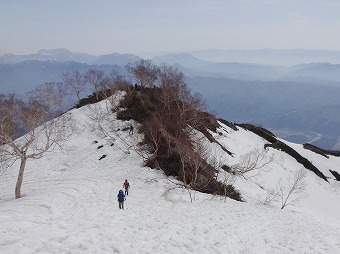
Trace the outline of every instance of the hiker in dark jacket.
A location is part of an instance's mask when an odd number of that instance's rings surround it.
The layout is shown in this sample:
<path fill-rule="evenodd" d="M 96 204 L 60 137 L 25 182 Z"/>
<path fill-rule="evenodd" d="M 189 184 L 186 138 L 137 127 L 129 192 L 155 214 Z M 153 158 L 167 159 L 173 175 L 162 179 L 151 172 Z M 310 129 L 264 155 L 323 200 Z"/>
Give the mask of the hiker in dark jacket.
<path fill-rule="evenodd" d="M 129 192 L 130 185 L 127 179 L 126 179 L 124 183 L 123 182 L 123 187 L 125 190 L 125 195 L 128 195 L 128 190 Z"/>
<path fill-rule="evenodd" d="M 124 205 L 125 197 L 123 190 L 120 190 L 117 196 L 119 204 L 119 209 L 124 209 Z"/>
<path fill-rule="evenodd" d="M 133 135 L 133 130 L 134 130 L 132 125 L 130 125 L 129 130 L 129 135 Z"/>

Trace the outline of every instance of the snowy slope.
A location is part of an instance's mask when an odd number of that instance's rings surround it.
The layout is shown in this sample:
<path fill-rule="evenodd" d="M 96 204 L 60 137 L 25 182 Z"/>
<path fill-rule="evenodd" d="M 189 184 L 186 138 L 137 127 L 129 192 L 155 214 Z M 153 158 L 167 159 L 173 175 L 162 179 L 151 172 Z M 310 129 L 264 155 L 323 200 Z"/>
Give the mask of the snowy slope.
<path fill-rule="evenodd" d="M 279 151 L 269 149 L 268 154 L 273 154 L 275 161 L 259 172 L 253 172 L 245 178 L 239 177 L 235 179 L 235 185 L 240 191 L 246 202 L 238 202 L 195 192 L 195 201 L 191 202 L 187 191 L 177 187 L 175 179 L 168 179 L 159 171 L 144 167 L 142 158 L 132 147 L 140 138 L 136 132 L 130 136 L 123 128 L 131 124 L 113 119 L 112 124 L 118 131 L 115 140 L 102 138 L 93 129 L 88 117 L 91 113 L 90 106 L 70 111 L 78 124 L 78 130 L 68 142 L 63 151 L 53 151 L 37 161 L 29 161 L 27 165 L 22 192 L 25 196 L 17 200 L 13 199 L 18 167 L 16 164 L 0 178 L 0 253 L 164 253 L 340 253 L 340 209 L 339 184 L 332 180 L 328 183 L 317 177 L 311 172 L 307 172 L 306 180 L 307 184 L 306 195 L 299 203 L 281 210 L 278 201 L 267 207 L 260 204 L 268 189 L 275 188 L 280 179 L 285 179 L 302 167 L 293 158 Z M 256 147 L 263 147 L 265 141 L 251 132 L 242 129 L 235 131 L 223 125 L 219 130 L 223 135 L 214 134 L 216 139 L 233 153 L 234 158 L 222 152 L 221 147 L 206 141 L 213 156 L 217 156 L 230 165 L 237 163 L 240 157 Z M 328 159 L 307 151 L 303 151 L 318 166 L 326 171 L 327 167 L 340 166 L 339 158 L 332 157 Z M 131 187 L 130 195 L 126 199 L 125 210 L 119 210 L 116 197 L 125 179 L 129 180 Z M 105 102 L 101 102 L 98 105 L 105 109 Z M 104 159 L 98 160 L 103 154 L 108 155 Z M 297 150 L 304 148 L 295 145 Z M 99 144 L 104 146 L 98 149 Z"/>

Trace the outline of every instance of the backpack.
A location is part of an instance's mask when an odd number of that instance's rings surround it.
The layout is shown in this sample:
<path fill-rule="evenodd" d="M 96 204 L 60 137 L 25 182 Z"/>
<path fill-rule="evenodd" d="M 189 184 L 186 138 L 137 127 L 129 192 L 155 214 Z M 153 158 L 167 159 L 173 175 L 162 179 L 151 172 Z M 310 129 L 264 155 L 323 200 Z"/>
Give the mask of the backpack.
<path fill-rule="evenodd" d="M 124 192 L 121 190 L 120 190 L 117 196 L 118 197 L 118 201 L 121 202 L 123 202 L 125 198 Z"/>

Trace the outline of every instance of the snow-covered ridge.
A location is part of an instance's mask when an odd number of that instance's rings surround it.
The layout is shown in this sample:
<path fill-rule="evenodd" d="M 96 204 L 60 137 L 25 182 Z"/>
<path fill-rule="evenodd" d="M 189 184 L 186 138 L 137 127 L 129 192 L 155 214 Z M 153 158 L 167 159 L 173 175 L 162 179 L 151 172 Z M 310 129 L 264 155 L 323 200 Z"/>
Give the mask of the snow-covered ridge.
<path fill-rule="evenodd" d="M 151 169 L 143 166 L 143 159 L 135 149 L 142 136 L 136 132 L 132 135 L 122 129 L 132 124 L 137 128 L 137 123 L 117 120 L 114 113 L 108 116 L 111 123 L 110 130 L 115 130 L 111 138 L 103 137 L 89 117 L 105 113 L 109 104 L 105 101 L 70 111 L 77 123 L 77 130 L 64 146 L 64 151 L 55 150 L 39 160 L 28 162 L 23 185 L 23 198 L 14 200 L 14 189 L 18 168 L 17 164 L 0 177 L 0 253 L 168 253 L 340 253 L 340 186 L 328 170 L 339 168 L 340 158 L 332 156 L 327 158 L 305 149 L 300 145 L 284 142 L 308 159 L 329 178 L 329 183 L 316 176 L 313 172 L 306 170 L 304 197 L 294 205 L 280 210 L 280 199 L 263 206 L 269 191 L 277 188 L 279 182 L 284 183 L 297 171 L 304 168 L 295 159 L 283 152 L 269 148 L 265 155 L 275 159 L 263 168 L 235 178 L 234 184 L 244 198 L 246 202 L 237 202 L 233 200 L 194 192 L 195 201 L 191 202 L 187 190 L 179 188 L 175 179 L 165 177 L 160 170 Z M 217 158 L 222 164 L 233 165 L 239 163 L 242 158 L 256 149 L 261 150 L 267 141 L 250 131 L 240 128 L 235 131 L 222 123 L 217 133 L 211 133 L 219 143 L 234 154 L 229 156 L 218 144 L 204 140 L 206 146 L 212 159 Z M 127 198 L 124 210 L 119 210 L 116 197 L 125 179 L 129 180 L 131 187 L 130 194 Z M 221 179 L 225 172 L 221 171 Z M 100 160 L 103 154 L 107 156 Z"/>

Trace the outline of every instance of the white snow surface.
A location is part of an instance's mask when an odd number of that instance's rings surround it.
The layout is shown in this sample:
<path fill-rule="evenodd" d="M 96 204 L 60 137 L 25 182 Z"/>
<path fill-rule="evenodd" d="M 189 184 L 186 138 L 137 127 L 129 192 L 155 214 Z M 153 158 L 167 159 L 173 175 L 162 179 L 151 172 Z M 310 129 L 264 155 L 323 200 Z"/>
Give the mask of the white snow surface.
<path fill-rule="evenodd" d="M 22 189 L 23 197 L 19 199 L 14 199 L 14 191 L 19 165 L 15 164 L 0 177 L 0 254 L 52 253 L 271 253 L 340 253 L 340 186 L 329 173 L 329 169 L 340 171 L 340 159 L 331 155 L 329 159 L 306 150 L 300 145 L 285 142 L 304 156 L 308 157 L 322 172 L 330 178 L 328 183 L 307 170 L 306 182 L 307 186 L 303 198 L 293 206 L 288 206 L 282 211 L 279 199 L 270 205 L 261 204 L 267 194 L 267 190 L 275 189 L 280 179 L 286 180 L 303 167 L 293 158 L 282 152 L 272 149 L 268 149 L 268 155 L 273 154 L 275 161 L 262 169 L 234 179 L 236 188 L 242 193 L 245 203 L 192 191 L 195 200 L 191 203 L 188 191 L 177 186 L 175 179 L 166 177 L 161 171 L 145 167 L 141 156 L 133 148 L 142 137 L 137 132 L 137 124 L 133 122 L 123 122 L 115 119 L 113 114 L 112 125 L 119 130 L 115 139 L 103 138 L 91 127 L 91 122 L 88 116 L 94 106 L 87 106 L 80 109 L 75 109 L 70 112 L 77 122 L 78 130 L 64 146 L 64 150 L 55 150 L 45 155 L 42 159 L 27 162 Z M 233 153 L 234 157 L 224 154 L 220 147 L 214 143 L 206 142 L 210 155 L 220 158 L 228 165 L 236 164 L 240 157 L 255 148 L 262 149 L 266 141 L 251 132 L 241 129 L 235 131 L 222 124 L 218 134 L 213 134 L 220 144 Z M 124 211 L 118 208 L 117 195 L 125 179 L 129 180 L 131 187 L 130 192 L 126 199 Z M 135 133 L 130 136 L 124 129 L 131 124 L 135 125 Z M 96 107 L 106 108 L 103 100 Z M 104 159 L 98 160 L 103 154 L 108 155 Z"/>

